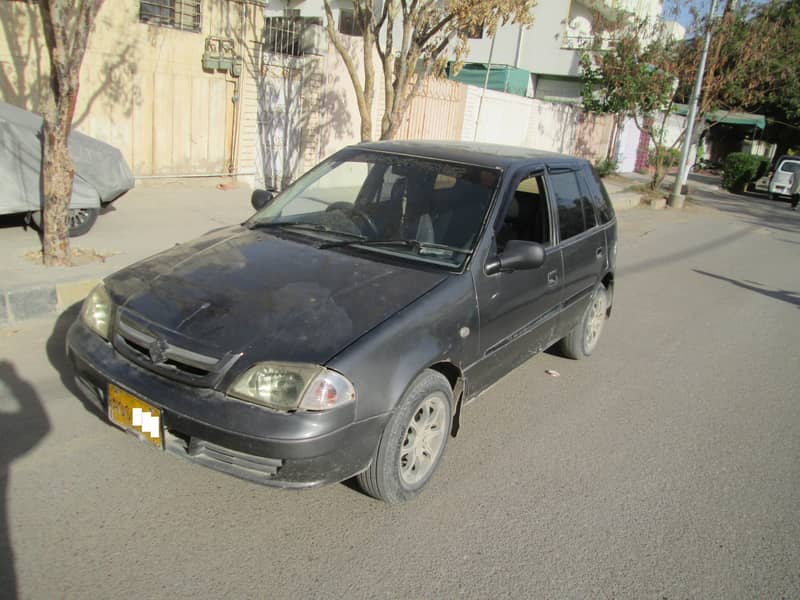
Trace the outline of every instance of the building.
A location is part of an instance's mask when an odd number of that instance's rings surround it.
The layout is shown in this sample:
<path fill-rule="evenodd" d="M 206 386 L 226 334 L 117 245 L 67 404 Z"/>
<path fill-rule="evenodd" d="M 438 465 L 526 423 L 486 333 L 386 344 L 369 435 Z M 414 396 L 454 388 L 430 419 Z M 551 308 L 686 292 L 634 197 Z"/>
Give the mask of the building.
<path fill-rule="evenodd" d="M 611 43 L 612 33 L 598 29 L 597 14 L 611 23 L 632 17 L 653 22 L 660 20 L 663 8 L 661 0 L 539 0 L 534 10 L 534 22 L 531 26 L 509 25 L 499 28 L 493 40 L 487 37 L 471 40 L 469 52 L 465 60 L 469 62 L 513 67 L 530 72 L 529 94 L 540 99 L 577 101 L 580 97 L 580 59 L 582 51 L 600 38 L 601 45 Z M 667 30 L 673 37 L 682 38 L 686 30 L 676 23 L 667 23 Z"/>
<path fill-rule="evenodd" d="M 74 124 L 76 129 L 119 147 L 137 177 L 240 173 L 250 176 L 255 172 L 260 42 L 264 24 L 264 1 L 256 0 L 107 0 L 100 10 L 82 66 L 80 89 Z M 0 100 L 37 112 L 43 112 L 49 78 L 49 62 L 38 3 L 18 0 L 0 2 Z"/>

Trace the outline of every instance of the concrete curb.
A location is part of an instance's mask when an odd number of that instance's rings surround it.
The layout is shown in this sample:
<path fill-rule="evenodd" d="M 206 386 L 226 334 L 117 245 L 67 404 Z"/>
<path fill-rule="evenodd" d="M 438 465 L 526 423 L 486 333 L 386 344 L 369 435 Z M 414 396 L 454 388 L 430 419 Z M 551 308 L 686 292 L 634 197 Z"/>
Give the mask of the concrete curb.
<path fill-rule="evenodd" d="M 14 325 L 26 320 L 59 314 L 77 302 L 82 301 L 100 280 L 96 278 L 91 278 L 54 284 L 9 290 L 0 290 L 0 326 Z"/>
<path fill-rule="evenodd" d="M 642 201 L 642 194 L 638 192 L 622 192 L 611 195 L 613 209 L 616 211 L 625 210 L 640 206 Z"/>

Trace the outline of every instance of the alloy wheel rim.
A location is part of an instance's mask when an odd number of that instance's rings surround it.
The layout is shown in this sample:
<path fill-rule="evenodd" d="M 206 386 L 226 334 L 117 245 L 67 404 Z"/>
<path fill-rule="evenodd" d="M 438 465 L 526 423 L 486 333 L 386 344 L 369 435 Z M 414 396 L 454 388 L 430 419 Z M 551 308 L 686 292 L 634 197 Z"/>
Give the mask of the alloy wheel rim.
<path fill-rule="evenodd" d="M 81 225 L 87 221 L 89 217 L 89 211 L 86 209 L 70 209 L 68 217 L 68 224 L 69 228 L 75 228 Z"/>
<path fill-rule="evenodd" d="M 419 405 L 412 416 L 407 426 L 399 457 L 400 476 L 405 485 L 415 485 L 429 475 L 443 449 L 446 433 L 446 401 L 441 394 L 432 394 L 424 399 Z"/>
<path fill-rule="evenodd" d="M 590 353 L 596 345 L 604 324 L 606 315 L 605 298 L 603 294 L 597 294 L 594 299 L 591 307 L 591 311 L 587 325 L 584 341 L 585 350 Z"/>

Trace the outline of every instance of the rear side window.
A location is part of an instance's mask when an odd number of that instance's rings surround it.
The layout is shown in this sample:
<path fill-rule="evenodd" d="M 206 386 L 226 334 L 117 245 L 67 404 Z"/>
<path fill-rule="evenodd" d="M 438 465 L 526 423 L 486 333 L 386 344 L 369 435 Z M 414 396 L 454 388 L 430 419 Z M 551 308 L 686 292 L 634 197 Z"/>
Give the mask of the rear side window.
<path fill-rule="evenodd" d="M 584 171 L 590 192 L 590 196 L 597 212 L 599 220 L 603 224 L 607 223 L 614 218 L 614 210 L 609 196 L 602 182 L 593 167 L 587 166 Z"/>
<path fill-rule="evenodd" d="M 595 225 L 594 211 L 590 203 L 584 201 L 578 180 L 578 174 L 572 171 L 551 174 L 552 187 L 558 210 L 560 239 L 564 241 L 581 233 Z"/>

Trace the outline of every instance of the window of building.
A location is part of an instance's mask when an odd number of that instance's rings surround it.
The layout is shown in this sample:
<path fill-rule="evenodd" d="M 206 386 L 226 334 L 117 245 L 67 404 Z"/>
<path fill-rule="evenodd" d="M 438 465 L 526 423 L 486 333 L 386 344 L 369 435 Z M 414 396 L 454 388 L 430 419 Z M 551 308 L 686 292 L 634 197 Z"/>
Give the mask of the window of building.
<path fill-rule="evenodd" d="M 155 25 L 175 28 L 181 30 L 195 32 L 200 32 L 202 28 L 201 9 L 201 0 L 140 0 L 140 22 Z"/>
<path fill-rule="evenodd" d="M 348 9 L 341 9 L 339 21 L 339 32 L 345 35 L 361 37 L 361 32 L 355 18 L 354 10 Z"/>
<path fill-rule="evenodd" d="M 536 242 L 547 246 L 551 245 L 550 228 L 550 220 L 547 199 L 541 174 L 524 178 L 518 185 L 506 208 L 505 213 L 496 232 L 497 249 L 501 252 L 509 240 L 520 240 Z"/>
<path fill-rule="evenodd" d="M 579 234 L 596 225 L 596 219 L 592 205 L 582 194 L 578 180 L 578 174 L 573 171 L 551 174 L 552 183 L 558 211 L 560 237 L 562 241 L 566 240 Z"/>
<path fill-rule="evenodd" d="M 286 16 L 278 17 L 269 17 L 265 19 L 265 51 L 280 54 L 295 56 L 304 56 L 308 50 L 308 43 L 304 39 L 304 34 L 308 28 L 315 25 L 321 26 L 323 20 L 318 17 L 300 17 L 298 9 L 291 9 Z"/>

